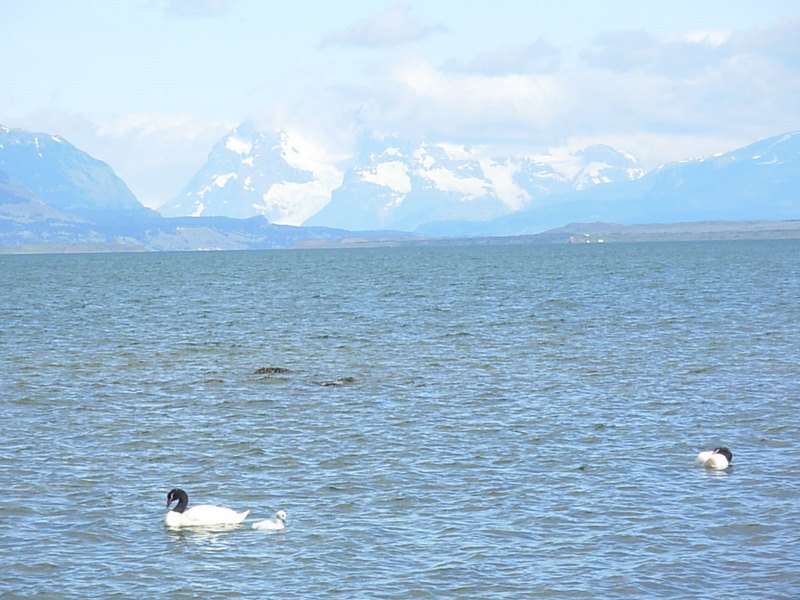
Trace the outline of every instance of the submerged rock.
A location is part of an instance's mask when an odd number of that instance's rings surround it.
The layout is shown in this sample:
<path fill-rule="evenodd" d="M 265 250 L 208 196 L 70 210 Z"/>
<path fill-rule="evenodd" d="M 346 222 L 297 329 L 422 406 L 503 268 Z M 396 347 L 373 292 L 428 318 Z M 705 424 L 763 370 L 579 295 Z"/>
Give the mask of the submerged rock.
<path fill-rule="evenodd" d="M 338 379 L 329 381 L 318 382 L 318 385 L 323 386 L 329 387 L 334 386 L 339 386 L 350 385 L 356 383 L 355 378 L 351 377 L 346 377 Z"/>
<path fill-rule="evenodd" d="M 256 370 L 253 374 L 284 374 L 292 372 L 290 369 L 281 367 L 261 367 Z"/>

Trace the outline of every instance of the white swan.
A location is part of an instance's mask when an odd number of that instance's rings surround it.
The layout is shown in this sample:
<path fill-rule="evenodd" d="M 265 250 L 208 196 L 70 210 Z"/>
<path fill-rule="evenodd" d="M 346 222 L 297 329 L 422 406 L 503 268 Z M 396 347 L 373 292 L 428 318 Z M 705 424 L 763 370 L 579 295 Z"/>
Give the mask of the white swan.
<path fill-rule="evenodd" d="M 168 527 L 188 527 L 230 525 L 241 523 L 248 515 L 250 511 L 238 512 L 231 509 L 212 505 L 197 505 L 187 510 L 188 496 L 184 490 L 175 487 L 167 494 L 167 508 L 173 502 L 177 500 L 178 504 L 166 514 L 165 523 Z"/>
<path fill-rule="evenodd" d="M 699 466 L 703 466 L 710 469 L 724 469 L 728 467 L 732 461 L 732 452 L 726 447 L 720 447 L 710 451 L 700 452 L 695 459 L 695 464 Z"/>
<path fill-rule="evenodd" d="M 278 510 L 275 515 L 275 519 L 268 519 L 257 522 L 252 525 L 252 529 L 263 530 L 281 530 L 285 529 L 286 525 L 287 513 L 283 510 Z"/>

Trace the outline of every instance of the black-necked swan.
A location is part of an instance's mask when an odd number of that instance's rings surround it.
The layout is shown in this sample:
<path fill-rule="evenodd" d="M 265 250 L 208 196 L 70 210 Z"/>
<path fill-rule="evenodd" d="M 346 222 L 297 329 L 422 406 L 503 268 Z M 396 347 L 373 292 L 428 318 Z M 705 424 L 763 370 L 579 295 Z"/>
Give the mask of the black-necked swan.
<path fill-rule="evenodd" d="M 252 526 L 253 529 L 262 530 L 281 530 L 285 529 L 286 525 L 287 513 L 283 510 L 278 510 L 275 515 L 275 519 L 268 519 L 254 523 Z"/>
<path fill-rule="evenodd" d="M 238 512 L 231 509 L 212 505 L 197 505 L 187 510 L 188 495 L 183 489 L 175 488 L 167 493 L 167 508 L 173 502 L 177 500 L 178 504 L 166 514 L 165 523 L 168 527 L 184 527 L 230 525 L 241 523 L 248 515 L 250 511 Z"/>
<path fill-rule="evenodd" d="M 700 452 L 695 459 L 695 464 L 711 469 L 724 469 L 728 467 L 732 461 L 732 452 L 726 447 L 719 447 L 710 451 Z"/>

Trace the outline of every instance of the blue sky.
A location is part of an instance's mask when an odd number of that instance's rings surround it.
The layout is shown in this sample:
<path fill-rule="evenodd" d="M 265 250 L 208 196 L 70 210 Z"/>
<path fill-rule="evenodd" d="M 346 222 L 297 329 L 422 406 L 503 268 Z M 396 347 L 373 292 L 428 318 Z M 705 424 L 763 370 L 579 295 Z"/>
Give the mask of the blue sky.
<path fill-rule="evenodd" d="M 507 152 L 533 153 L 603 142 L 633 153 L 649 168 L 671 161 L 716 153 L 800 127 L 800 4 L 794 0 L 604 0 L 433 0 L 328 2 L 319 0 L 271 1 L 246 0 L 0 0 L 3 48 L 0 57 L 0 124 L 62 135 L 78 147 L 109 163 L 144 203 L 155 207 L 177 194 L 203 162 L 212 144 L 245 119 L 254 119 L 265 127 L 297 128 L 334 158 L 348 154 L 359 128 L 431 140 L 483 145 Z"/>

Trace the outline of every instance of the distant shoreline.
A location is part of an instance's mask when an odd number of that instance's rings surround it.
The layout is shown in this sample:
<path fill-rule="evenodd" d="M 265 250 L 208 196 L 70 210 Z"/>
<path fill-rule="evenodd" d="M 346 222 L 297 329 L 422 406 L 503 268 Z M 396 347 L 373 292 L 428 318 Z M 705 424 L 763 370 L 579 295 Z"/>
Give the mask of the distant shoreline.
<path fill-rule="evenodd" d="M 800 220 L 773 221 L 769 220 L 748 220 L 744 221 L 709 221 L 674 223 L 626 225 L 610 223 L 576 223 L 534 234 L 498 236 L 452 237 L 422 237 L 410 233 L 406 236 L 401 234 L 374 237 L 357 233 L 337 239 L 313 238 L 296 243 L 270 249 L 322 249 L 347 248 L 495 245 L 669 242 L 800 239 Z M 203 247 L 171 250 L 149 248 L 142 244 L 92 243 L 85 242 L 72 244 L 57 244 L 37 243 L 0 247 L 0 254 L 64 254 L 185 251 L 192 252 L 258 249 L 254 248 L 215 248 Z"/>
<path fill-rule="evenodd" d="M 745 221 L 712 221 L 654 224 L 624 225 L 609 223 L 576 223 L 534 234 L 498 236 L 452 237 L 394 237 L 374 238 L 354 236 L 340 240 L 309 240 L 292 247 L 304 248 L 371 247 L 406 246 L 487 245 L 605 243 L 672 242 L 747 240 L 800 239 L 800 220 L 775 221 L 765 220 L 749 220 Z"/>

